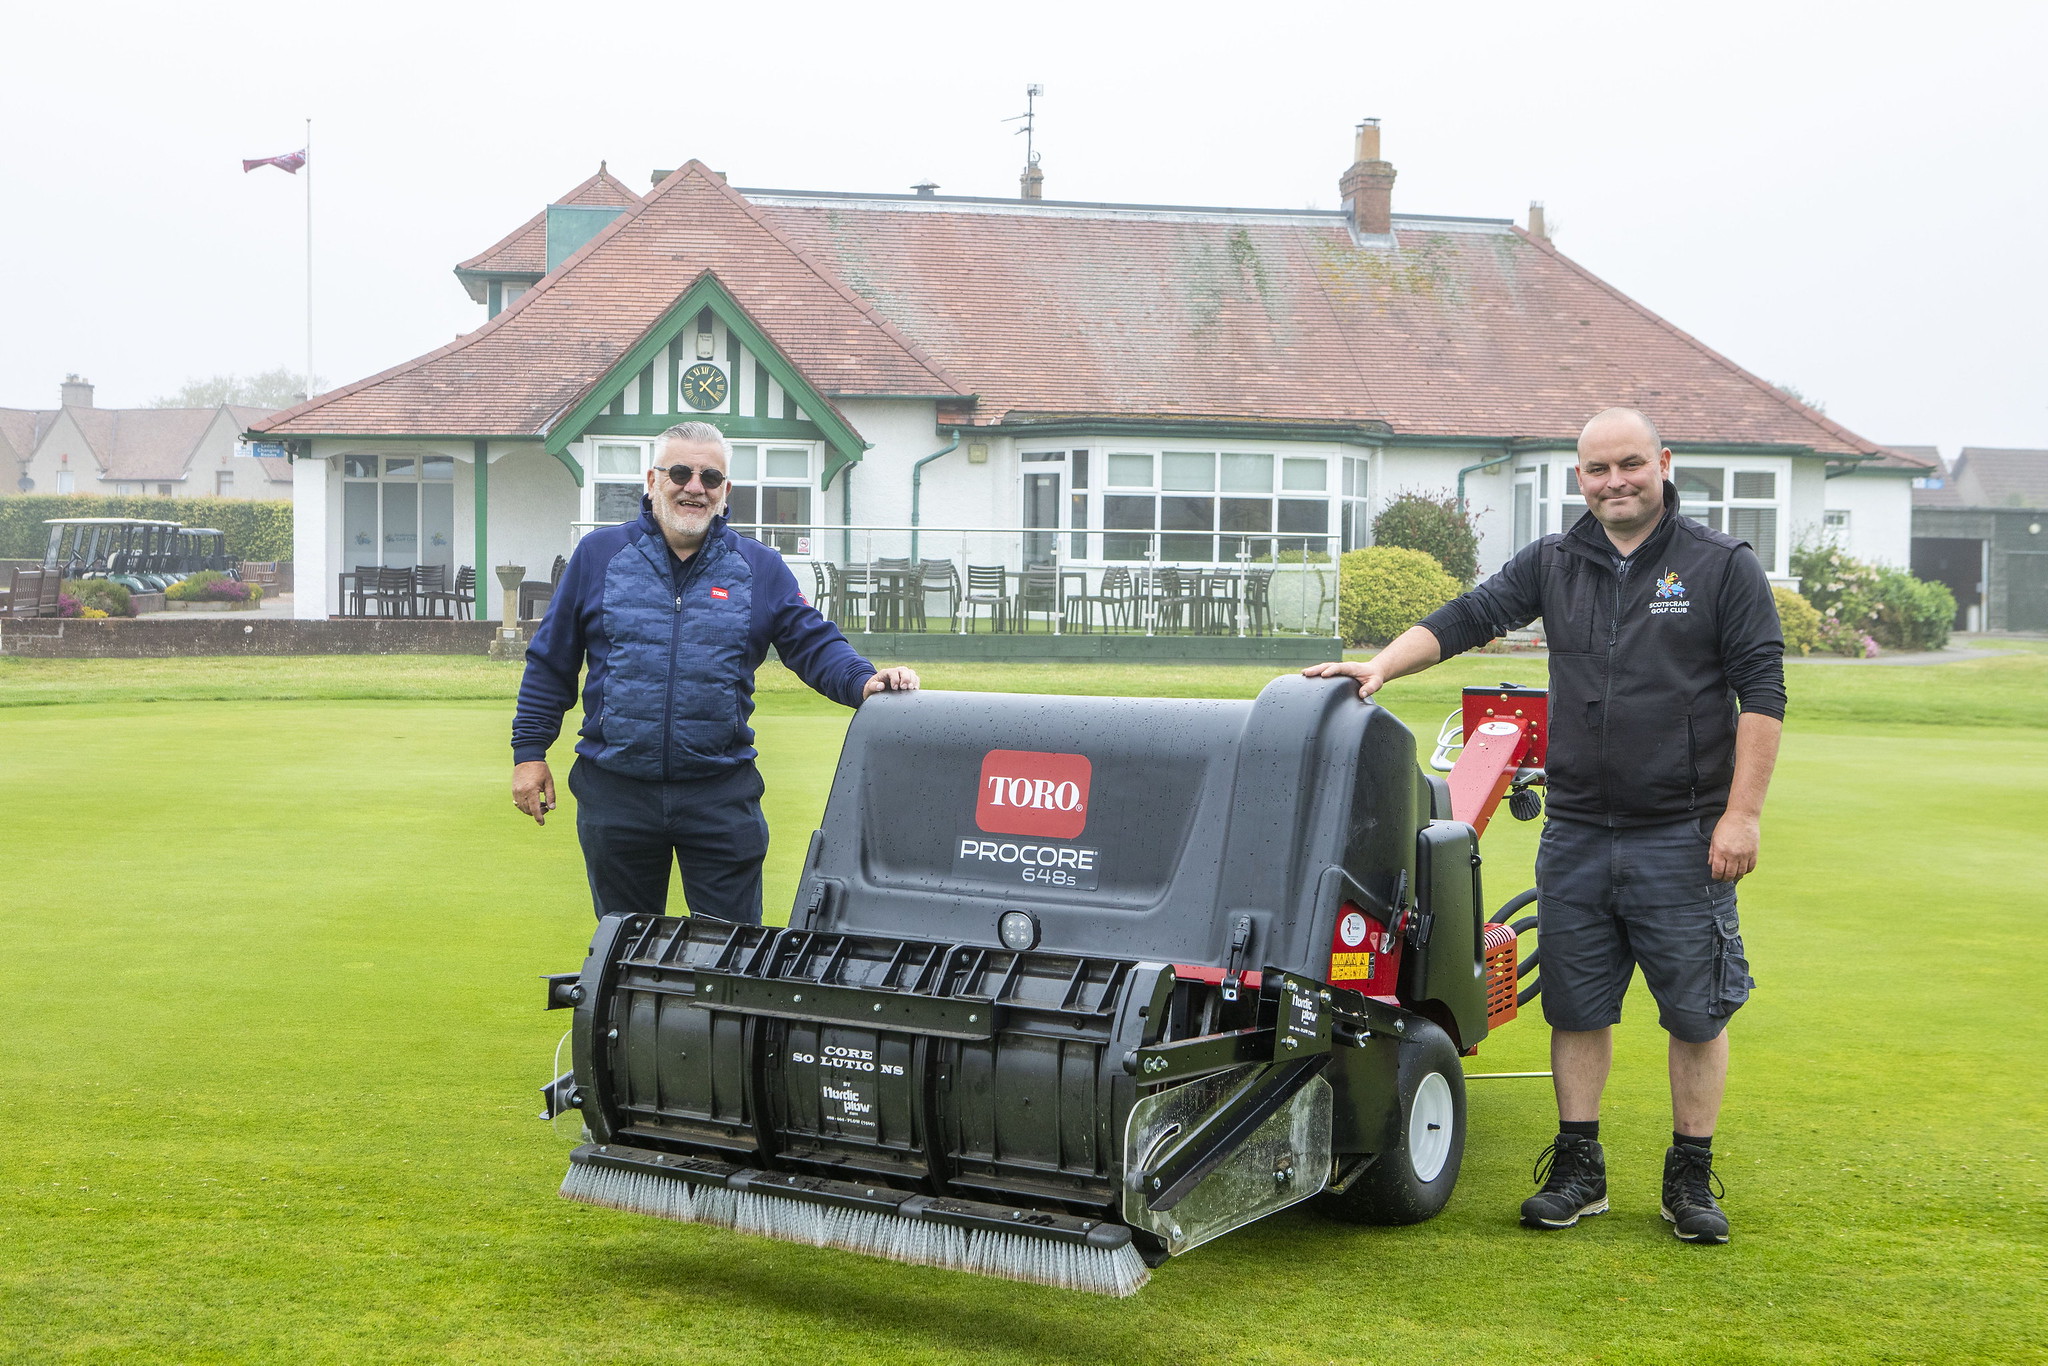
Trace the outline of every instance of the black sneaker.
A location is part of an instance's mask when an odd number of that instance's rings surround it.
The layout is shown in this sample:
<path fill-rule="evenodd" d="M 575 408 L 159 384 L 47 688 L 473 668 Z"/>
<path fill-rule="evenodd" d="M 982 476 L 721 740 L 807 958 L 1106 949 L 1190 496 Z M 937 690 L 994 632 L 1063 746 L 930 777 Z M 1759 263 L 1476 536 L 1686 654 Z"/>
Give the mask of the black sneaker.
<path fill-rule="evenodd" d="M 1729 1224 L 1715 1197 L 1726 1194 L 1718 1177 L 1712 1172 L 1712 1150 L 1687 1144 L 1672 1146 L 1667 1152 L 1663 1179 L 1661 1213 L 1671 1223 L 1675 1238 L 1696 1244 L 1725 1244 L 1729 1239 Z"/>
<path fill-rule="evenodd" d="M 1532 1175 L 1542 1188 L 1521 1205 L 1521 1221 L 1525 1226 L 1540 1229 L 1559 1229 L 1574 1226 L 1581 1216 L 1602 1214 L 1609 1210 L 1603 1148 L 1595 1139 L 1562 1133 L 1539 1157 Z"/>

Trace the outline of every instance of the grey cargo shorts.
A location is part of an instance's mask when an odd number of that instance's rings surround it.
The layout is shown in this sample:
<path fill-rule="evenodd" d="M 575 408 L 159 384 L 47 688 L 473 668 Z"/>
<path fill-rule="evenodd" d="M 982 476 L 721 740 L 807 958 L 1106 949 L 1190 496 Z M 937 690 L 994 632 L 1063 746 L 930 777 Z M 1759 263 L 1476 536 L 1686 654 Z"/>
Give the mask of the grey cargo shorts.
<path fill-rule="evenodd" d="M 1591 1032 L 1617 1023 L 1634 968 L 1639 966 L 1660 1010 L 1660 1024 L 1676 1038 L 1700 1044 L 1717 1037 L 1753 987 L 1740 933 L 1734 883 L 1712 881 L 1707 864 L 1711 835 L 1717 815 L 1653 826 L 1617 829 L 1552 816 L 1543 829 L 1537 860 L 1541 996 L 1546 1021 L 1555 1029 Z"/>

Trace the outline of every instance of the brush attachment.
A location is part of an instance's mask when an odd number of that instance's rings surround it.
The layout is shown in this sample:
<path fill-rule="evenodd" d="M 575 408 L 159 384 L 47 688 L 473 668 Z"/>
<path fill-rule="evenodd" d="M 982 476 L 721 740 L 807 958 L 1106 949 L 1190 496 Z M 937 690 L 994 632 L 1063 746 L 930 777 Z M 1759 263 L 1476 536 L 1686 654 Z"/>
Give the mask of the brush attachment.
<path fill-rule="evenodd" d="M 688 1223 L 698 1223 L 815 1247 L 829 1247 L 902 1262 L 1118 1297 L 1131 1296 L 1149 1280 L 1149 1269 L 1122 1226 L 1091 1224 L 1120 1238 L 1110 1246 L 1022 1231 L 1023 1211 L 1010 1212 L 1020 1229 L 967 1227 L 933 1218 L 818 1201 L 817 1193 L 830 1182 L 804 1181 L 807 1199 L 687 1179 L 661 1171 L 580 1161 L 573 1163 L 561 1187 L 562 1196 L 587 1204 Z M 904 1208 L 930 1209 L 932 1202 L 897 1192 Z M 952 1201 L 947 1208 L 971 1208 Z"/>

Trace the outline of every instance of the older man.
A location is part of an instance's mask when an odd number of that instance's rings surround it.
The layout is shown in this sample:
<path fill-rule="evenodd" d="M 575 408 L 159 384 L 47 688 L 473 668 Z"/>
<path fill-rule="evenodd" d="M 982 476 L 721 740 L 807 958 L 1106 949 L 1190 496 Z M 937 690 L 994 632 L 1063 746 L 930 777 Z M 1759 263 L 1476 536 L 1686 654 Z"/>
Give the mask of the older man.
<path fill-rule="evenodd" d="M 691 912 L 758 925 L 762 911 L 761 868 L 770 836 L 759 805 L 763 790 L 749 728 L 755 672 L 772 643 L 784 664 L 818 692 L 852 708 L 882 690 L 915 690 L 919 679 L 907 667 L 876 671 L 803 597 L 780 554 L 727 528 L 723 514 L 730 454 L 724 435 L 708 423 L 688 421 L 658 437 L 641 515 L 632 522 L 592 532 L 577 545 L 529 650 L 513 727 L 514 805 L 542 825 L 556 798 L 546 757 L 583 670 L 584 717 L 569 785 L 578 799 L 577 823 L 596 914 L 663 914 L 673 859 Z"/>
<path fill-rule="evenodd" d="M 1561 1132 L 1537 1164 L 1541 1189 L 1521 1206 L 1526 1226 L 1558 1230 L 1609 1208 L 1598 1115 L 1624 992 L 1640 966 L 1668 1031 L 1674 1130 L 1664 1169 L 1662 1211 L 1678 1239 L 1725 1244 L 1729 1226 L 1713 1192 L 1712 1143 L 1729 1064 L 1726 1025 L 1752 987 L 1739 930 L 1734 882 L 1757 866 L 1760 815 L 1780 740 L 1785 703 L 1781 630 L 1765 572 L 1748 545 L 1679 513 L 1668 451 L 1645 414 L 1617 407 L 1594 416 L 1578 439 L 1578 477 L 1589 511 L 1568 531 L 1526 545 L 1499 573 L 1399 637 L 1368 662 L 1315 665 L 1308 674 L 1356 676 L 1361 695 L 1543 617 L 1550 648 L 1549 814 L 1537 859 L 1543 987 Z"/>

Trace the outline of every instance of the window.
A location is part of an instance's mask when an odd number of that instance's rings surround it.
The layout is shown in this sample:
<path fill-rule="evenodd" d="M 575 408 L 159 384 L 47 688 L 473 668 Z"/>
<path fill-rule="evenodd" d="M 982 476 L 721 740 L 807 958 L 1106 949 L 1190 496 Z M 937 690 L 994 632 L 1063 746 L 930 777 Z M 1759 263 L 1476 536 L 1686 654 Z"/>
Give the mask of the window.
<path fill-rule="evenodd" d="M 593 502 L 592 520 L 599 523 L 612 524 L 631 520 L 639 515 L 643 495 L 649 448 L 641 443 L 601 443 L 594 450 L 591 485 Z"/>
<path fill-rule="evenodd" d="M 350 455 L 343 458 L 343 568 L 350 571 L 365 567 L 404 568 L 435 564 L 453 570 L 454 459 L 446 455 L 402 455 Z"/>
<path fill-rule="evenodd" d="M 1111 451 L 1106 454 L 1102 500 L 1102 555 L 1105 560 L 1145 560 L 1154 552 L 1155 531 L 1159 558 L 1165 561 L 1211 563 L 1270 556 L 1278 539 L 1291 536 L 1323 537 L 1329 532 L 1328 457 L 1280 457 L 1264 452 Z"/>
<path fill-rule="evenodd" d="M 1824 528 L 1831 533 L 1847 533 L 1850 527 L 1850 511 L 1843 509 L 1831 509 L 1824 512 Z"/>
<path fill-rule="evenodd" d="M 784 555 L 809 555 L 814 451 L 810 446 L 769 447 L 735 443 L 730 464 L 730 490 L 727 503 L 729 521 L 742 532 L 773 546 Z"/>
<path fill-rule="evenodd" d="M 118 483 L 116 486 L 116 492 L 118 496 L 131 496 L 134 492 L 134 488 L 133 484 L 127 483 Z"/>
<path fill-rule="evenodd" d="M 1776 502 L 1780 478 L 1777 471 L 1689 465 L 1673 469 L 1673 481 L 1679 494 L 1681 512 L 1751 544 L 1767 573 L 1779 572 L 1777 532 L 1781 514 Z"/>
<path fill-rule="evenodd" d="M 1365 457 L 1343 457 L 1341 480 L 1342 511 L 1341 516 L 1341 549 L 1346 551 L 1365 547 L 1370 541 L 1370 509 L 1368 483 L 1369 462 Z"/>
<path fill-rule="evenodd" d="M 232 470 L 223 469 L 216 472 L 215 483 L 215 495 L 221 497 L 229 497 L 233 495 L 234 474 Z"/>
<path fill-rule="evenodd" d="M 174 488 L 172 484 L 166 483 L 159 483 L 156 487 L 157 496 L 166 497 L 174 496 Z"/>
<path fill-rule="evenodd" d="M 60 470 L 56 477 L 56 492 L 67 494 L 75 491 L 75 473 L 70 470 Z"/>

